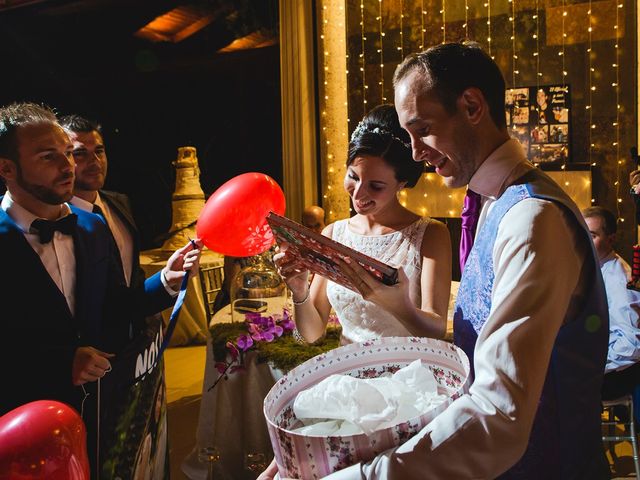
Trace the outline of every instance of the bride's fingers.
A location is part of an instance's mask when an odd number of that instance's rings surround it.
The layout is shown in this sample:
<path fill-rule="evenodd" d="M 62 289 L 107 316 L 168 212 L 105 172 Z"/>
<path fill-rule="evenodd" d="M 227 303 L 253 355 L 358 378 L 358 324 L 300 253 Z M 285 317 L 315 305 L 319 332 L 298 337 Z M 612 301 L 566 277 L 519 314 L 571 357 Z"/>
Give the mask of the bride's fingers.
<path fill-rule="evenodd" d="M 363 296 L 370 292 L 373 288 L 367 283 L 371 280 L 375 281 L 358 263 L 349 259 L 344 260 L 340 259 L 337 262 L 343 274 L 349 279 L 351 283 L 357 290 Z"/>
<path fill-rule="evenodd" d="M 304 273 L 305 269 L 300 267 L 298 264 L 291 262 L 290 263 L 278 266 L 278 271 L 282 277 L 288 277 L 298 275 Z"/>

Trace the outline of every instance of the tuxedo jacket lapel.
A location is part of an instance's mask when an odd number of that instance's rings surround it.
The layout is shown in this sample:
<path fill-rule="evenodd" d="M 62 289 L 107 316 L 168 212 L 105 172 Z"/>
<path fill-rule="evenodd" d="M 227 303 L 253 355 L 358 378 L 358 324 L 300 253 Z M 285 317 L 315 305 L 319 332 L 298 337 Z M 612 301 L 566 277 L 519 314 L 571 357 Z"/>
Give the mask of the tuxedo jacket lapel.
<path fill-rule="evenodd" d="M 126 225 L 130 232 L 137 235 L 137 228 L 129 204 L 124 196 L 115 192 L 105 191 L 100 191 L 101 196 L 109 205 Z"/>
<path fill-rule="evenodd" d="M 132 275 L 136 275 L 136 271 L 139 267 L 139 262 L 138 260 L 140 252 L 139 236 L 138 232 L 128 199 L 125 195 L 109 191 L 100 191 L 101 196 L 109 205 L 114 213 L 123 221 L 131 236 L 132 240 L 132 263 L 131 267 Z"/>

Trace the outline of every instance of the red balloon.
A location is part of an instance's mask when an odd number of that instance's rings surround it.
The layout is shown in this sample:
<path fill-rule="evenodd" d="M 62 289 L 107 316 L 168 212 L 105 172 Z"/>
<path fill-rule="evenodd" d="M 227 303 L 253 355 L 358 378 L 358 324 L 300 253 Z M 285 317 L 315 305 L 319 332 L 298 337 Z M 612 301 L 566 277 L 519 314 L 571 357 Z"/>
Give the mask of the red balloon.
<path fill-rule="evenodd" d="M 285 200 L 283 191 L 273 179 L 265 174 L 253 172 L 239 175 L 229 180 L 216 190 L 207 201 L 197 221 L 197 235 L 209 249 L 225 255 L 241 257 L 259 254 L 270 248 L 274 242 L 274 236 L 266 221 L 267 214 L 271 211 L 283 216 L 285 209 Z"/>
<path fill-rule="evenodd" d="M 90 480 L 89 463 L 87 455 L 85 426 L 81 418 L 73 408 L 63 403 L 50 400 L 39 400 L 21 406 L 0 417 L 0 480 Z"/>

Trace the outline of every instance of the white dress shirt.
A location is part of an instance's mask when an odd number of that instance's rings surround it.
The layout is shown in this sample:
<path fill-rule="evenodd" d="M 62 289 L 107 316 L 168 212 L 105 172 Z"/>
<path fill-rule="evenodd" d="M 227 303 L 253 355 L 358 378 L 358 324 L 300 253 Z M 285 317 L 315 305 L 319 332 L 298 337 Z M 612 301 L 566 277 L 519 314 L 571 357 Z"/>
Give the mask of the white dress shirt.
<path fill-rule="evenodd" d="M 44 244 L 40 243 L 38 234 L 30 233 L 30 227 L 33 221 L 38 217 L 15 202 L 8 190 L 2 200 L 0 206 L 21 229 L 27 241 L 39 257 L 50 276 L 65 298 L 71 314 L 75 315 L 75 297 L 76 265 L 74 244 L 72 236 L 63 234 L 59 231 L 55 231 L 51 242 Z M 61 205 L 59 218 L 63 218 L 71 213 L 69 206 L 65 203 Z"/>
<path fill-rule="evenodd" d="M 605 372 L 620 371 L 640 361 L 640 327 L 639 323 L 640 305 L 640 293 L 626 288 L 627 283 L 631 278 L 631 268 L 623 259 L 613 251 L 601 261 L 601 270 L 605 285 L 610 321 L 609 333 L 608 356 Z"/>
<path fill-rule="evenodd" d="M 89 212 L 93 212 L 93 206 L 96 205 L 102 210 L 104 217 L 117 245 L 122 263 L 126 285 L 129 286 L 131 281 L 133 254 L 133 239 L 127 227 L 117 214 L 114 214 L 108 204 L 102 200 L 98 192 L 94 203 L 89 202 L 79 197 L 75 196 L 70 201 L 73 205 L 81 209 Z"/>
<path fill-rule="evenodd" d="M 520 201 L 507 212 L 500 224 L 493 250 L 493 264 L 495 275 L 490 313 L 479 334 L 474 353 L 475 379 L 468 394 L 459 398 L 416 435 L 400 447 L 383 453 L 367 464 L 358 464 L 329 476 L 337 479 L 376 478 L 493 479 L 517 462 L 525 450 L 545 378 L 551 351 L 560 326 L 568 311 L 578 307 L 572 301 L 590 286 L 579 284 L 579 274 L 589 246 L 577 237 L 561 208 L 549 201 L 531 198 Z M 526 159 L 519 143 L 510 139 L 493 152 L 480 167 L 471 180 L 469 187 L 484 197 L 478 228 L 482 225 L 496 200 L 510 184 L 533 167 Z"/>

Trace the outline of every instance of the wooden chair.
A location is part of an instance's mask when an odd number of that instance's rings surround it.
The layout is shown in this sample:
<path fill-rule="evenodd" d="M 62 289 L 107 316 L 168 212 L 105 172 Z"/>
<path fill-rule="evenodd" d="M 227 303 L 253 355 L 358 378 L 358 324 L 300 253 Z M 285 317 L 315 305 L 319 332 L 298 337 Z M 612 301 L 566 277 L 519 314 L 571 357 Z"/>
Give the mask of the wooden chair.
<path fill-rule="evenodd" d="M 224 276 L 223 265 L 217 266 L 200 266 L 199 273 L 199 277 L 203 294 L 204 304 L 207 320 L 207 324 L 208 326 L 214 313 L 213 308 L 216 297 L 222 286 Z"/>

